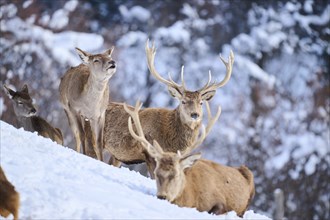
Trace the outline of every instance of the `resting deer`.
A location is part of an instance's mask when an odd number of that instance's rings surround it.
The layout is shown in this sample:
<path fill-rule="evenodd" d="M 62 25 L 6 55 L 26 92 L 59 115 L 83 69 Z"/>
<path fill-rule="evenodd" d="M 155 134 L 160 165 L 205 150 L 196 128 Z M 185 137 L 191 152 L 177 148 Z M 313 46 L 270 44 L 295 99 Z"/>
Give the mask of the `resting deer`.
<path fill-rule="evenodd" d="M 14 219 L 15 220 L 19 219 L 18 213 L 19 215 L 20 198 L 19 194 L 20 193 L 16 192 L 15 188 L 7 179 L 3 170 L 0 165 L 0 215 L 6 218 L 11 214 L 13 215 Z"/>
<path fill-rule="evenodd" d="M 212 99 L 217 89 L 225 85 L 229 80 L 231 75 L 234 59 L 234 55 L 231 51 L 228 63 L 220 56 L 221 61 L 226 65 L 226 77 L 219 83 L 211 83 L 211 73 L 209 73 L 209 80 L 202 88 L 196 91 L 189 91 L 185 86 L 182 67 L 181 76 L 182 85 L 179 85 L 171 79 L 167 80 L 161 77 L 154 67 L 154 61 L 156 50 L 154 45 L 150 48 L 147 40 L 145 51 L 146 49 L 148 67 L 152 75 L 158 80 L 168 86 L 169 93 L 180 101 L 179 106 L 173 110 L 162 108 L 150 108 L 142 109 L 139 113 L 141 123 L 147 139 L 150 141 L 156 139 L 166 152 L 177 152 L 177 150 L 184 152 L 191 145 L 198 135 L 202 120 L 203 114 L 203 110 L 202 106 L 203 102 Z M 122 162 L 130 164 L 134 163 L 147 162 L 149 172 L 152 178 L 155 165 L 154 159 L 150 157 L 141 144 L 133 139 L 129 133 L 127 123 L 129 115 L 124 111 L 123 104 L 117 103 L 110 103 L 106 111 L 105 128 L 105 147 L 112 155 L 110 160 L 110 164 L 117 166 Z"/>
<path fill-rule="evenodd" d="M 85 154 L 90 141 L 93 148 L 98 159 L 102 161 L 103 139 L 104 123 L 105 113 L 109 100 L 109 91 L 108 82 L 116 71 L 116 63 L 111 57 L 114 47 L 113 47 L 101 54 L 90 54 L 78 48 L 75 48 L 83 63 L 76 67 L 71 67 L 62 78 L 59 88 L 60 92 L 60 100 L 68 118 L 70 126 L 74 135 L 76 143 L 76 150 L 81 153 L 81 144 L 84 155 Z M 92 136 L 92 140 L 90 140 L 89 136 Z"/>
<path fill-rule="evenodd" d="M 247 167 L 243 166 L 236 168 L 226 166 L 218 164 L 209 160 L 200 159 L 202 154 L 198 153 L 193 154 L 189 151 L 182 155 L 179 150 L 177 153 L 163 151 L 164 147 L 161 147 L 155 139 L 152 144 L 145 138 L 139 117 L 139 110 L 141 106 L 137 104 L 134 111 L 127 108 L 130 117 L 128 123 L 129 130 L 134 139 L 140 142 L 148 153 L 156 160 L 156 167 L 154 174 L 157 185 L 157 197 L 160 199 L 165 199 L 172 203 L 179 205 L 181 207 L 190 207 L 195 208 L 200 211 L 208 211 L 209 213 L 220 214 L 233 210 L 241 217 L 246 210 L 254 196 L 255 191 L 253 174 Z M 219 116 L 217 114 L 213 119 L 209 116 L 209 124 L 197 140 L 191 147 L 191 151 L 201 144 L 209 132 L 210 129 Z M 133 130 L 132 117 L 136 129 L 137 133 Z M 208 115 L 210 115 L 210 111 L 207 104 Z"/>
<path fill-rule="evenodd" d="M 27 85 L 24 85 L 20 91 L 15 91 L 11 89 L 4 85 L 4 88 L 8 97 L 12 100 L 15 113 L 19 123 L 19 126 L 24 128 L 24 130 L 32 132 L 38 132 L 38 134 L 46 138 L 49 138 L 54 141 L 63 146 L 63 138 L 61 130 L 57 128 L 55 128 L 42 118 L 36 115 L 36 109 L 33 104 L 28 89 Z"/>

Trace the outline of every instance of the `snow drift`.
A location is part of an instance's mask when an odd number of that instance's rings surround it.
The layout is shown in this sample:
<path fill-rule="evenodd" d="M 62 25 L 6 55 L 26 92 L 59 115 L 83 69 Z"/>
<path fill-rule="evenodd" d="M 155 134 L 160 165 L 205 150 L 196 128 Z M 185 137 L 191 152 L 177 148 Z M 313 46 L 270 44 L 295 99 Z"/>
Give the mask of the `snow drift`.
<path fill-rule="evenodd" d="M 154 181 L 126 168 L 116 168 L 78 153 L 71 149 L 59 145 L 34 133 L 27 132 L 22 129 L 18 129 L 0 120 L 1 134 L 1 149 L 0 153 L 1 165 L 7 176 L 21 196 L 20 218 L 25 219 L 120 219 L 124 218 L 155 219 L 240 219 L 235 212 L 230 212 L 225 215 L 217 216 L 189 208 L 181 208 L 168 202 L 156 199 L 156 185 Z M 268 219 L 270 218 L 247 210 L 243 219 Z"/>

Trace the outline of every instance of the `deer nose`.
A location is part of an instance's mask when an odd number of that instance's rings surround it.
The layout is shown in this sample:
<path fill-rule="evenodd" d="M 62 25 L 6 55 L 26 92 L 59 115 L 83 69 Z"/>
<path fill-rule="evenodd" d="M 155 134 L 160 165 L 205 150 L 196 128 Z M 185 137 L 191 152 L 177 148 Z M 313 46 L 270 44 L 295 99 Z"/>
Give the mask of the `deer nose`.
<path fill-rule="evenodd" d="M 161 195 L 157 195 L 157 198 L 163 200 L 167 199 L 166 198 L 166 196 Z"/>
<path fill-rule="evenodd" d="M 196 119 L 200 116 L 199 115 L 198 113 L 191 113 L 191 118 Z"/>
<path fill-rule="evenodd" d="M 32 109 L 31 109 L 30 113 L 36 114 L 34 113 L 36 113 L 36 109 L 34 108 Z"/>
<path fill-rule="evenodd" d="M 112 60 L 107 63 L 110 65 L 110 68 L 115 68 L 116 66 L 116 65 L 115 61 Z"/>

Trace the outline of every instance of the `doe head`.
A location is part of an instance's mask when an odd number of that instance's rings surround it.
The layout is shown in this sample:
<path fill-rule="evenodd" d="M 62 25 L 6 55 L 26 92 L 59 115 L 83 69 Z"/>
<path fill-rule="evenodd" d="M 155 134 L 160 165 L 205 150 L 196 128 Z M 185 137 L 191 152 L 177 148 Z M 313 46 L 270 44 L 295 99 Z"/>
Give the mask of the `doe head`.
<path fill-rule="evenodd" d="M 82 50 L 78 48 L 76 48 L 76 50 L 79 56 L 85 65 L 87 65 L 90 69 L 91 74 L 95 77 L 100 80 L 109 80 L 113 75 L 116 71 L 116 63 L 112 58 L 111 56 L 113 52 L 114 48 L 113 46 L 112 48 L 107 50 L 103 53 L 99 54 L 91 54 Z"/>
<path fill-rule="evenodd" d="M 33 104 L 33 102 L 29 94 L 28 88 L 26 84 L 20 89 L 22 90 L 19 91 L 15 91 L 11 89 L 6 85 L 4 85 L 4 89 L 9 98 L 12 100 L 15 113 L 17 116 L 28 117 L 34 116 L 36 113 L 36 109 Z"/>

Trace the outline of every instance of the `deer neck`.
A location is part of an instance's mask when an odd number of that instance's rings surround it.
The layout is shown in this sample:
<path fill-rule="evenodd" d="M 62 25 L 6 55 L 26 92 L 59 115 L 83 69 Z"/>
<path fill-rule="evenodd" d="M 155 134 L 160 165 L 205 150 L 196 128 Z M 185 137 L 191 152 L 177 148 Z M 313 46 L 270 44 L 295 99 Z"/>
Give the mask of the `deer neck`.
<path fill-rule="evenodd" d="M 32 123 L 32 117 L 17 116 L 18 122 L 19 122 L 19 126 L 24 128 L 24 130 L 32 132 L 34 132 L 33 126 Z"/>
<path fill-rule="evenodd" d="M 104 77 L 106 78 L 101 78 L 101 79 L 94 76 L 94 74 L 90 74 L 88 78 L 88 80 L 85 86 L 85 92 L 99 93 L 103 93 L 106 90 L 109 79 L 110 78 Z"/>
<path fill-rule="evenodd" d="M 172 131 L 174 131 L 174 133 L 172 133 L 177 141 L 175 144 L 176 149 L 181 151 L 186 149 L 191 145 L 192 145 L 196 138 L 197 138 L 199 129 L 200 127 L 200 123 L 198 126 L 192 127 L 184 123 L 181 118 L 179 109 L 178 108 L 173 111 L 172 117 L 168 122 L 170 126 Z"/>
<path fill-rule="evenodd" d="M 108 82 L 109 78 L 104 78 L 100 79 L 96 77 L 92 74 L 90 74 L 87 81 L 86 86 L 85 84 L 82 96 L 87 102 L 85 103 L 89 103 L 90 106 L 96 105 L 104 98 L 104 94 L 105 94 L 108 88 Z"/>
<path fill-rule="evenodd" d="M 186 178 L 186 177 L 183 173 L 182 181 L 179 187 L 180 187 L 179 193 L 176 196 L 174 200 L 170 201 L 171 202 L 175 204 L 181 205 L 185 205 L 185 204 L 188 199 L 187 197 L 189 188 Z"/>

